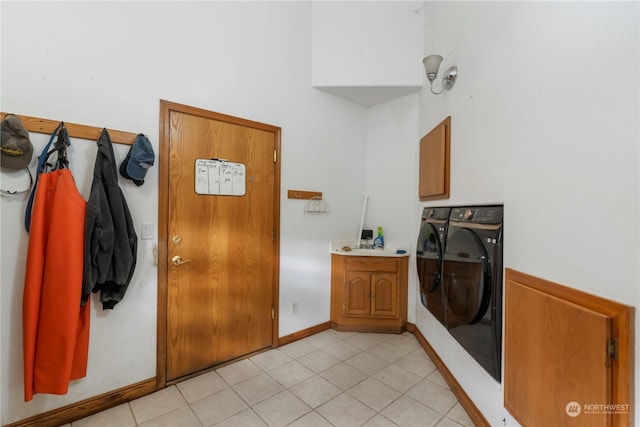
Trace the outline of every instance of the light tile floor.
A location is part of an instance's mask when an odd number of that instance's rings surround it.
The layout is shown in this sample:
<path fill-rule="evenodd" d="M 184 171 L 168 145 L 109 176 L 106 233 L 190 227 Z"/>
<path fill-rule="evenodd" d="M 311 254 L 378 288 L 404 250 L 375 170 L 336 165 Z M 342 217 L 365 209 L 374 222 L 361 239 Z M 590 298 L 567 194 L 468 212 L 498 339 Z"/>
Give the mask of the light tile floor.
<path fill-rule="evenodd" d="M 412 333 L 396 334 L 356 333 L 328 330 L 284 346 L 220 368 L 132 401 L 72 423 L 65 427 L 188 427 L 192 426 L 241 427 L 267 426 L 314 427 L 331 426 L 340 427 L 429 426 L 448 427 L 473 426 L 472 422 Z"/>

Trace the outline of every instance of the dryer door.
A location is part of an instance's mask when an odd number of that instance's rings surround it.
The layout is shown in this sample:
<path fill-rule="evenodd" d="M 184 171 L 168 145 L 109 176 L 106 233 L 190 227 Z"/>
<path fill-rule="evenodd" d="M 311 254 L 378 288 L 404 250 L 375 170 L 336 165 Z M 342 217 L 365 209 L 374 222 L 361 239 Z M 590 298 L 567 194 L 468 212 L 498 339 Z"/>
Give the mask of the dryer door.
<path fill-rule="evenodd" d="M 491 318 L 490 304 L 491 300 L 491 270 L 488 255 L 482 242 L 478 236 L 472 229 L 466 228 L 450 229 L 444 256 L 443 277 L 444 296 L 446 307 L 447 326 L 450 328 L 465 324 L 474 324 L 486 317 L 490 322 Z"/>
<path fill-rule="evenodd" d="M 417 252 L 416 261 L 421 293 L 421 303 L 443 324 L 445 324 L 443 297 L 442 290 L 440 286 L 442 274 L 442 266 L 443 246 L 438 234 L 438 230 L 432 223 L 424 221 L 421 228 L 417 244 Z"/>

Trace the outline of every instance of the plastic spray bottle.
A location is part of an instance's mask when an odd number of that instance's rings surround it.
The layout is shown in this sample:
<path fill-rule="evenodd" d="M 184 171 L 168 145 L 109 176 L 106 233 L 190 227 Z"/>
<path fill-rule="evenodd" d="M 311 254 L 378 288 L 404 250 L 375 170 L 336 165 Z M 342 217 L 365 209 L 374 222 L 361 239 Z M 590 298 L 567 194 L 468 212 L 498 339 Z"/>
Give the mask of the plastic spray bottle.
<path fill-rule="evenodd" d="M 378 226 L 377 229 L 377 237 L 374 239 L 373 244 L 374 250 L 375 248 L 384 249 L 384 240 L 382 230 L 382 226 Z"/>

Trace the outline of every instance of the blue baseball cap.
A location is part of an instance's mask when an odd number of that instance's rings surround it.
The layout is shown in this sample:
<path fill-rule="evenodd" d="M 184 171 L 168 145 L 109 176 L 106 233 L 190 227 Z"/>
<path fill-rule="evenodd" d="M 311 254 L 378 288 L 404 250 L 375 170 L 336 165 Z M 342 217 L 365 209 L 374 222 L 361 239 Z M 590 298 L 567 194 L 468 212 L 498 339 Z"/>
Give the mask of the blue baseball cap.
<path fill-rule="evenodd" d="M 152 146 L 148 138 L 142 134 L 138 134 L 127 155 L 121 164 L 119 170 L 122 176 L 133 181 L 138 186 L 142 185 L 148 169 L 154 164 L 155 156 Z"/>

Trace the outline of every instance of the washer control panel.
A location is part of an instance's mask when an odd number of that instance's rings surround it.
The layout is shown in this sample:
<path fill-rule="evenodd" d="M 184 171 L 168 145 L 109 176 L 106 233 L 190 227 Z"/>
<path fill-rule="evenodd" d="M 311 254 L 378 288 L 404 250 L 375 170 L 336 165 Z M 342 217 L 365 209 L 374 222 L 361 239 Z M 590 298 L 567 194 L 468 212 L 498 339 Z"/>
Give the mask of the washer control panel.
<path fill-rule="evenodd" d="M 500 224 L 503 220 L 503 206 L 482 206 L 480 207 L 467 207 L 453 208 L 451 211 L 450 219 L 454 221 L 490 224 Z"/>
<path fill-rule="evenodd" d="M 451 208 L 445 207 L 447 208 L 438 208 L 440 207 L 432 208 L 427 207 L 423 209 L 422 216 L 422 222 L 429 219 L 438 220 L 447 220 L 450 214 Z"/>

